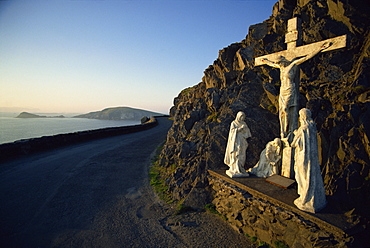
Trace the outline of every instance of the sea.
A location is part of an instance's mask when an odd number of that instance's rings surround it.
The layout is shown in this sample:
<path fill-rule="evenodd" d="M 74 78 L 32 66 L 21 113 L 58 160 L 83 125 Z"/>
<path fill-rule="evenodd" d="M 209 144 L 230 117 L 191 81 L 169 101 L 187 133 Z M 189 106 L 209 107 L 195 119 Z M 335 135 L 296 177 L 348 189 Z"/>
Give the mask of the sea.
<path fill-rule="evenodd" d="M 45 136 L 49 136 L 59 134 L 98 129 L 109 127 L 116 127 L 134 125 L 140 124 L 140 121 L 122 120 L 103 120 L 79 118 L 22 118 L 8 117 L 0 116 L 0 144 L 12 142 L 23 139 L 35 138 Z"/>

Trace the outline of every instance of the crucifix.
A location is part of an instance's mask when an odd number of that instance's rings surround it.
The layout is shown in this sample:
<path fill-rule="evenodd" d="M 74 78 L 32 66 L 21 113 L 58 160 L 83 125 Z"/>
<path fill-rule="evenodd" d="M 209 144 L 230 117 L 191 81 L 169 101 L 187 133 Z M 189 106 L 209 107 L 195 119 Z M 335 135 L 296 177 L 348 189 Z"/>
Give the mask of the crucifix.
<path fill-rule="evenodd" d="M 283 147 L 282 162 L 282 176 L 290 178 L 294 178 L 294 162 L 293 158 L 294 154 L 293 149 L 290 144 L 293 139 L 293 131 L 298 128 L 298 111 L 299 83 L 300 79 L 299 70 L 299 65 L 315 56 L 317 54 L 321 52 L 325 52 L 341 48 L 346 47 L 347 37 L 348 36 L 344 35 L 310 44 L 306 45 L 301 45 L 301 41 L 302 31 L 300 26 L 302 21 L 297 17 L 288 20 L 287 31 L 285 38 L 285 42 L 287 45 L 287 49 L 279 52 L 262 56 L 255 58 L 255 66 L 266 65 L 280 69 L 280 76 L 281 84 L 279 96 L 279 111 L 280 131 L 281 139 L 284 145 Z"/>

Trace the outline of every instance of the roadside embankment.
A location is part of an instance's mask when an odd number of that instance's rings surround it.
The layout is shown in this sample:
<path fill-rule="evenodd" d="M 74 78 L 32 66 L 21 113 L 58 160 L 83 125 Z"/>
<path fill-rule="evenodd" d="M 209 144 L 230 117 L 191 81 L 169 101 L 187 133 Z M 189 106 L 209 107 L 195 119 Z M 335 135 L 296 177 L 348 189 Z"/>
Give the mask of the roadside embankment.
<path fill-rule="evenodd" d="M 78 143 L 97 139 L 115 136 L 125 134 L 137 132 L 141 131 L 146 130 L 155 126 L 158 124 L 156 118 L 152 117 L 150 120 L 142 124 L 127 126 L 117 127 L 103 128 L 99 129 L 82 131 L 70 133 L 47 136 L 36 138 L 24 139 L 20 140 L 10 143 L 0 144 L 0 161 L 1 162 L 24 155 L 56 148 L 64 146 Z"/>

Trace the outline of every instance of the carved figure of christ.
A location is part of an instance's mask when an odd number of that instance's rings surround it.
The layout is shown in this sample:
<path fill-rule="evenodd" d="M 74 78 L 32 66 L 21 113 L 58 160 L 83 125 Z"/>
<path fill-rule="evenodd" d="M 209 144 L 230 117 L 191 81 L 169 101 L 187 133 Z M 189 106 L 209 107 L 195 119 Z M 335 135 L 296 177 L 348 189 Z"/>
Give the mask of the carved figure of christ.
<path fill-rule="evenodd" d="M 269 59 L 262 58 L 262 62 L 269 66 L 280 69 L 280 78 L 281 84 L 279 96 L 279 112 L 280 128 L 281 138 L 286 138 L 297 128 L 298 112 L 298 96 L 299 82 L 297 78 L 299 68 L 298 66 L 304 62 L 310 59 L 323 50 L 329 47 L 332 44 L 324 43 L 320 48 L 309 54 L 300 58 L 294 58 L 292 61 L 288 61 L 284 56 L 280 56 L 276 62 L 268 60 Z"/>
<path fill-rule="evenodd" d="M 299 65 L 308 60 L 320 52 L 325 52 L 346 47 L 347 40 L 347 36 L 345 35 L 305 45 L 301 45 L 301 36 L 300 19 L 296 17 L 288 20 L 287 31 L 285 38 L 285 42 L 287 45 L 287 49 L 279 52 L 262 56 L 255 58 L 255 66 L 266 65 L 272 66 L 280 69 L 280 75 L 281 85 L 279 97 L 279 116 L 281 136 L 281 140 L 284 145 L 283 147 L 282 162 L 282 175 L 289 178 L 294 178 L 294 150 L 290 147 L 290 143 L 293 139 L 293 131 L 298 128 L 298 102 L 299 82 L 300 78 L 299 73 Z"/>

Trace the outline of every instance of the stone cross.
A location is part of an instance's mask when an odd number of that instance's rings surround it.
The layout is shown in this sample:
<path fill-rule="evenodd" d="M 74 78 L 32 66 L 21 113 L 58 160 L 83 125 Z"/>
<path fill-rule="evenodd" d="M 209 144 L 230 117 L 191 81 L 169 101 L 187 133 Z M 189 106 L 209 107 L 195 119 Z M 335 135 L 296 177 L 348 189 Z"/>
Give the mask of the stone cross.
<path fill-rule="evenodd" d="M 282 51 L 271 54 L 266 55 L 255 58 L 255 66 L 263 65 L 268 63 L 261 61 L 264 59 L 268 59 L 272 61 L 276 61 L 280 56 L 284 56 L 287 60 L 291 61 L 295 58 L 305 56 L 309 54 L 314 50 L 318 48 L 324 44 L 324 43 L 329 42 L 333 44 L 326 49 L 320 52 L 325 52 L 342 48 L 346 47 L 347 39 L 347 35 L 344 35 L 310 44 L 301 46 L 301 41 L 302 32 L 300 27 L 301 21 L 298 17 L 296 17 L 288 20 L 287 32 L 285 36 L 285 43 L 287 43 L 287 49 Z"/>
<path fill-rule="evenodd" d="M 284 144 L 282 159 L 282 175 L 289 178 L 294 178 L 294 161 L 293 159 L 294 153 L 290 144 L 293 139 L 293 131 L 298 128 L 298 109 L 299 83 L 300 79 L 299 72 L 299 65 L 311 58 L 320 52 L 325 52 L 345 47 L 347 42 L 347 36 L 344 35 L 310 44 L 301 46 L 302 37 L 301 22 L 299 18 L 296 17 L 288 20 L 287 31 L 285 38 L 285 42 L 287 45 L 287 49 L 279 52 L 262 56 L 255 58 L 255 66 L 266 65 L 272 66 L 280 69 L 281 88 L 279 98 L 279 117 L 280 123 L 281 139 Z"/>

